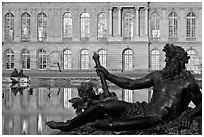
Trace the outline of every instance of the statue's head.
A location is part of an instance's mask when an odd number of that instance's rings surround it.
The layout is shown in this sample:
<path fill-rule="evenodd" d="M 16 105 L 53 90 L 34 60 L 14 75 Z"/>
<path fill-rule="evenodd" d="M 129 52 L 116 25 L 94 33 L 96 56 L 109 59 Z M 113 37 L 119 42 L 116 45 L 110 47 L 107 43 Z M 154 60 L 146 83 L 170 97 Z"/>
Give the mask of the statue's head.
<path fill-rule="evenodd" d="M 78 93 L 81 98 L 84 99 L 92 98 L 93 94 L 94 96 L 95 94 L 93 87 L 95 85 L 91 82 L 82 82 L 81 85 L 76 89 L 78 89 Z"/>
<path fill-rule="evenodd" d="M 163 70 L 163 74 L 165 78 L 171 79 L 177 74 L 186 69 L 185 63 L 186 64 L 187 64 L 189 59 L 190 59 L 190 58 L 183 48 L 179 46 L 176 46 L 172 44 L 166 44 L 164 47 L 163 51 L 166 53 L 166 60 L 165 58 L 166 65 Z"/>

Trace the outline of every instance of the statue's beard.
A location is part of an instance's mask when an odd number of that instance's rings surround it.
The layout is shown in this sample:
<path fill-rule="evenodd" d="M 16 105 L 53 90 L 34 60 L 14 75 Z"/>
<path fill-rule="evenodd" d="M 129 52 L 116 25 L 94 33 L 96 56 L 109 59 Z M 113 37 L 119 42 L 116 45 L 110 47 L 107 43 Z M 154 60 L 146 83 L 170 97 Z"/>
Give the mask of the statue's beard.
<path fill-rule="evenodd" d="M 165 67 L 163 69 L 163 76 L 167 79 L 174 79 L 175 75 L 180 73 L 179 64 L 178 62 L 167 62 Z"/>

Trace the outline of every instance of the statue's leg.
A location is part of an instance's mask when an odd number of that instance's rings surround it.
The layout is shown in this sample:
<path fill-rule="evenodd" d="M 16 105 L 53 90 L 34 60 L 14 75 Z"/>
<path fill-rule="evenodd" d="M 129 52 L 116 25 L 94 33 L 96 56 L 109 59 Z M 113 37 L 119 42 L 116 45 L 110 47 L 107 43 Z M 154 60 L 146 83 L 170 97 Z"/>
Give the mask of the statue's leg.
<path fill-rule="evenodd" d="M 88 123 L 92 122 L 96 120 L 104 117 L 105 115 L 106 114 L 112 117 L 117 118 L 121 117 L 125 111 L 127 111 L 129 103 L 123 101 L 115 100 L 111 100 L 101 103 L 98 104 L 92 107 L 81 113 L 74 118 L 67 122 L 59 122 L 51 121 L 46 123 L 50 128 L 54 129 L 58 129 L 64 131 L 69 131 L 75 128 L 85 124 Z"/>
<path fill-rule="evenodd" d="M 95 123 L 91 126 L 97 129 L 104 130 L 114 131 L 118 131 L 135 130 L 144 129 L 149 128 L 154 125 L 158 124 L 160 121 L 160 119 L 155 117 L 139 117 L 132 119 L 122 120 L 110 122 L 101 123 L 97 122 L 99 123 Z"/>

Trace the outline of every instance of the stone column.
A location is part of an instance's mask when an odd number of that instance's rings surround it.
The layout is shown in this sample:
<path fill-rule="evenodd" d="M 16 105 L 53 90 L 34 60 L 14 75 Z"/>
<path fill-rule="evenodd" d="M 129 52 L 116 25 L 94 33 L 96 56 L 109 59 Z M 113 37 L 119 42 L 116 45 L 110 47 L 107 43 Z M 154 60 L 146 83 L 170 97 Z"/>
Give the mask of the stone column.
<path fill-rule="evenodd" d="M 30 35 L 30 40 L 33 41 L 37 41 L 36 37 L 37 27 L 36 21 L 37 23 L 36 18 L 37 18 L 36 13 L 36 9 L 31 9 L 31 22 L 30 26 L 31 24 L 30 28 L 31 26 Z"/>
<path fill-rule="evenodd" d="M 202 8 L 198 8 L 198 18 L 196 18 L 197 20 L 195 21 L 199 23 L 198 24 L 196 27 L 197 29 L 196 36 L 196 41 L 202 41 Z"/>
<path fill-rule="evenodd" d="M 94 8 L 92 9 L 91 10 L 90 19 L 89 23 L 90 21 L 90 41 L 96 41 L 97 37 L 97 32 L 98 30 L 97 25 L 98 27 L 97 22 L 97 13 L 95 8 Z"/>
<path fill-rule="evenodd" d="M 80 26 L 80 19 L 78 14 L 78 10 L 80 9 L 76 8 L 74 9 L 73 10 L 73 19 L 72 24 L 73 28 L 73 32 L 72 37 L 73 35 L 73 41 L 79 41 L 80 28 L 79 24 Z"/>
<path fill-rule="evenodd" d="M 5 12 L 3 8 L 2 9 L 2 42 L 6 41 L 5 40 Z M 2 67 L 3 70 L 5 67 Z M 3 4 L 3 3 L 2 2 L 2 4 Z"/>
<path fill-rule="evenodd" d="M 145 10 L 145 36 L 149 36 L 148 35 L 149 28 L 148 30 L 149 26 L 149 23 L 148 18 L 149 20 L 148 14 L 149 16 L 148 11 L 149 13 L 149 9 L 148 6 Z"/>
<path fill-rule="evenodd" d="M 21 28 L 20 24 L 21 26 L 21 24 L 20 9 L 15 9 L 14 25 L 14 40 L 15 42 L 20 41 Z"/>
<path fill-rule="evenodd" d="M 166 14 L 166 10 L 168 9 L 162 9 L 163 19 L 162 18 L 160 25 L 161 23 L 161 29 L 160 27 L 161 35 L 161 41 L 167 41 L 168 29 L 168 20 Z"/>
<path fill-rule="evenodd" d="M 135 26 L 134 24 L 135 30 L 134 28 L 135 32 L 134 37 L 139 37 L 139 7 L 135 7 Z"/>
<path fill-rule="evenodd" d="M 113 36 L 112 29 L 112 8 L 113 7 L 109 8 L 109 36 L 112 37 Z"/>
<path fill-rule="evenodd" d="M 123 8 L 119 7 L 118 8 L 118 36 L 121 37 L 121 9 Z"/>
<path fill-rule="evenodd" d="M 178 30 L 178 35 L 179 41 L 185 41 L 186 29 L 185 25 L 183 25 L 187 23 L 185 23 L 184 14 L 184 8 L 182 8 L 180 9 L 181 13 L 180 18 L 181 20 L 179 24 L 178 29 L 180 28 L 180 30 Z"/>

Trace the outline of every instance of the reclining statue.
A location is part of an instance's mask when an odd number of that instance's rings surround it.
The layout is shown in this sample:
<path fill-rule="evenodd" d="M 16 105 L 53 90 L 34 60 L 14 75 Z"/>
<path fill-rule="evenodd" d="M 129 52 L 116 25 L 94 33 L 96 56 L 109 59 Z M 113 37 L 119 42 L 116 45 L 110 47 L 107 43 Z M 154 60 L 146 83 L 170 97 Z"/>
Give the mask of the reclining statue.
<path fill-rule="evenodd" d="M 166 64 L 163 70 L 153 71 L 143 78 L 137 79 L 132 79 L 120 77 L 114 75 L 110 73 L 103 67 L 99 65 L 96 67 L 97 74 L 102 74 L 103 77 L 113 83 L 122 88 L 127 89 L 133 90 L 147 88 L 153 88 L 153 94 L 150 102 L 140 103 L 131 103 L 119 100 L 111 99 L 98 103 L 87 109 L 72 119 L 65 122 L 60 122 L 50 121 L 46 123 L 50 128 L 54 129 L 58 129 L 65 132 L 70 131 L 83 125 L 87 123 L 93 123 L 92 127 L 100 130 L 119 131 L 133 130 L 146 129 L 161 123 L 163 122 L 167 122 L 174 119 L 179 118 L 180 127 L 189 127 L 193 117 L 202 116 L 202 95 L 198 85 L 195 79 L 190 72 L 186 70 L 185 64 L 187 64 L 190 57 L 188 55 L 182 47 L 171 44 L 166 44 L 163 50 L 165 53 L 166 58 L 165 60 Z M 196 107 L 187 113 L 183 114 L 188 108 L 188 106 L 191 101 L 195 104 Z M 109 117 L 109 121 L 103 122 L 98 122 L 96 121 Z"/>

